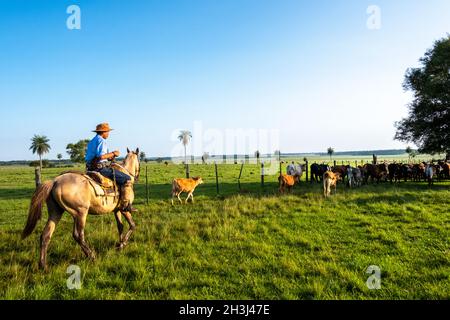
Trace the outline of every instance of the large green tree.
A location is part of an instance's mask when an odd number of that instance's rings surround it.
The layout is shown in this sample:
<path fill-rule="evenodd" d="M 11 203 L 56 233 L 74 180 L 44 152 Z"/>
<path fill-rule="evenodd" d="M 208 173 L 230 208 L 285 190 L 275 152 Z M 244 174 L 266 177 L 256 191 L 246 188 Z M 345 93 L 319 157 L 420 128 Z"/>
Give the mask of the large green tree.
<path fill-rule="evenodd" d="M 32 139 L 31 138 L 32 142 L 30 149 L 31 151 L 32 149 L 33 154 L 38 154 L 39 158 L 40 167 L 41 171 L 43 166 L 42 161 L 42 156 L 50 151 L 51 147 L 50 148 L 49 141 L 50 141 L 46 136 L 34 135 Z"/>
<path fill-rule="evenodd" d="M 433 154 L 442 153 L 446 153 L 447 159 L 450 159 L 450 35 L 440 40 L 436 41 L 433 47 L 425 53 L 425 56 L 420 59 L 421 67 L 408 69 L 405 76 L 404 89 L 408 91 L 412 91 L 414 95 L 413 101 L 408 106 L 409 112 L 408 117 L 396 123 L 397 133 L 396 131 L 395 139 L 416 144 L 419 148 L 419 152 Z"/>
<path fill-rule="evenodd" d="M 68 154 L 69 154 L 71 161 L 77 163 L 82 163 L 85 161 L 85 157 L 87 146 L 89 142 L 89 140 L 81 140 L 74 144 L 71 144 L 73 143 L 67 145 L 66 149 Z"/>

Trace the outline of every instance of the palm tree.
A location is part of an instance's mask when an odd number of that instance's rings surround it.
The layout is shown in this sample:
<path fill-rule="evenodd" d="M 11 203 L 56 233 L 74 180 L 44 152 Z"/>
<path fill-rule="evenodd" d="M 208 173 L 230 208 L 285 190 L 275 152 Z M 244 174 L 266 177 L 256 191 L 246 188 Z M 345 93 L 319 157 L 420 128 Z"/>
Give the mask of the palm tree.
<path fill-rule="evenodd" d="M 186 148 L 189 143 L 191 138 L 192 138 L 192 134 L 190 131 L 186 130 L 182 130 L 179 135 L 178 138 L 182 143 L 184 147 L 185 159 L 185 163 L 187 166 L 187 159 Z"/>
<path fill-rule="evenodd" d="M 327 153 L 330 157 L 330 162 L 332 158 L 332 156 L 334 153 L 334 149 L 331 147 L 330 146 L 327 150 Z"/>
<path fill-rule="evenodd" d="M 40 163 L 40 168 L 42 171 L 42 156 L 47 153 L 48 153 L 51 148 L 49 144 L 49 140 L 46 136 L 34 135 L 35 136 L 31 139 L 32 143 L 30 150 L 32 150 L 33 154 L 38 154 Z"/>

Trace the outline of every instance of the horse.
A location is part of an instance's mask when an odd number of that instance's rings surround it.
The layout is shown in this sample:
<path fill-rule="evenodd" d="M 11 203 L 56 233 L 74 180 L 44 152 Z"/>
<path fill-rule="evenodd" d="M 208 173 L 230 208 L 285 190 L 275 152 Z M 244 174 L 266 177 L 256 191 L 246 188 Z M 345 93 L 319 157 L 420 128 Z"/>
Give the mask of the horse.
<path fill-rule="evenodd" d="M 85 255 L 91 260 L 95 260 L 96 256 L 94 251 L 89 247 L 85 239 L 84 231 L 88 214 L 95 215 L 102 215 L 114 212 L 118 228 L 119 236 L 119 242 L 116 247 L 121 250 L 126 246 L 131 235 L 136 227 L 130 212 L 121 212 L 119 209 L 119 198 L 115 196 L 109 196 L 106 202 L 104 197 L 97 197 L 95 191 L 88 178 L 84 176 L 82 172 L 72 172 L 64 173 L 52 180 L 39 185 L 32 198 L 27 221 L 22 233 L 22 239 L 24 239 L 32 233 L 41 217 L 44 203 L 46 201 L 48 212 L 48 219 L 41 236 L 40 241 L 40 252 L 39 267 L 47 271 L 47 251 L 52 236 L 58 223 L 61 219 L 64 212 L 66 211 L 74 218 L 73 238 L 80 246 Z M 131 151 L 127 148 L 127 155 L 122 165 L 118 164 L 113 164 L 113 168 L 129 175 L 133 184 L 138 180 L 140 171 L 139 152 L 139 148 L 135 151 Z M 125 235 L 123 233 L 124 229 L 124 225 L 122 221 L 122 215 L 124 216 L 129 225 L 129 229 Z M 134 193 L 129 199 L 134 200 Z"/>

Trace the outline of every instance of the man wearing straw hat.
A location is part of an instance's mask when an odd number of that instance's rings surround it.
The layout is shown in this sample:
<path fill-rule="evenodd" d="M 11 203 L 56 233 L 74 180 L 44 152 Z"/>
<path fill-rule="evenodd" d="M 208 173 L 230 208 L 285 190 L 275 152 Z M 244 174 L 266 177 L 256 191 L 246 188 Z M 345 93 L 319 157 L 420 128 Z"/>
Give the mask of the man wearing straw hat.
<path fill-rule="evenodd" d="M 98 125 L 94 131 L 92 131 L 98 134 L 89 142 L 87 149 L 85 158 L 87 170 L 90 171 L 95 171 L 108 178 L 115 181 L 120 188 L 121 200 L 121 211 L 135 212 L 136 210 L 131 205 L 129 199 L 124 198 L 133 193 L 132 186 L 131 177 L 124 173 L 117 170 L 112 169 L 109 162 L 120 155 L 120 151 L 109 152 L 106 142 L 112 129 L 110 127 L 108 123 L 103 123 Z"/>

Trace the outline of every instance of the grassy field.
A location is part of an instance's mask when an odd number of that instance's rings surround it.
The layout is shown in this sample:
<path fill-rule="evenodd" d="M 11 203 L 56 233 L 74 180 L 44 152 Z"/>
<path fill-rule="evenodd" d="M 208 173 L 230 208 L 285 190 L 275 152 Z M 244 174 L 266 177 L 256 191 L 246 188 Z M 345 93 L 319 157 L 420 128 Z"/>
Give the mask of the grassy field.
<path fill-rule="evenodd" d="M 320 185 L 302 182 L 291 195 L 280 196 L 277 192 L 277 176 L 266 176 L 265 188 L 261 189 L 259 167 L 246 164 L 241 181 L 243 190 L 239 194 L 237 183 L 240 165 L 219 165 L 220 195 L 216 193 L 214 165 L 191 165 L 191 176 L 201 175 L 206 183 L 197 189 L 194 204 L 170 206 L 171 179 L 184 176 L 183 166 L 151 163 L 148 167 L 151 200 L 146 205 L 144 176 L 136 187 L 136 205 L 140 211 L 135 217 L 138 228 L 126 249 L 120 253 L 114 248 L 118 237 L 113 215 L 88 217 L 86 239 L 97 252 L 97 260 L 92 262 L 85 259 L 79 247 L 72 238 L 72 220 L 67 212 L 58 226 L 49 249 L 49 273 L 40 272 L 37 267 L 39 237 L 46 219 L 40 222 L 34 234 L 24 241 L 20 241 L 20 234 L 26 219 L 29 202 L 34 189 L 34 172 L 32 168 L 6 167 L 0 169 L 0 298 L 5 299 L 450 299 L 450 263 L 449 240 L 450 210 L 450 182 L 436 183 L 431 189 L 424 183 L 378 184 L 350 190 L 340 185 L 336 196 L 324 200 Z M 71 265 L 80 266 L 82 273 L 82 289 L 68 290 L 66 269 Z M 371 264 L 381 267 L 381 290 L 369 290 L 366 284 L 369 275 L 365 272 Z M 52 178 L 65 169 L 44 169 L 44 179 Z"/>

